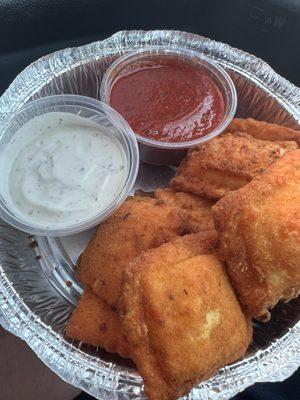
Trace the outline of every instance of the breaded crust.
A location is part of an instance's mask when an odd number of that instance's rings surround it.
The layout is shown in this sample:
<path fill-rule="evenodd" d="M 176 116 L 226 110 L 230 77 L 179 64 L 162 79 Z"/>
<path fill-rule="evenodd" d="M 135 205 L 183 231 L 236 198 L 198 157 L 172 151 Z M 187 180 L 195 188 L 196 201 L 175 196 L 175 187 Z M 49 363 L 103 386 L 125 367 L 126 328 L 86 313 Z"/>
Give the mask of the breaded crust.
<path fill-rule="evenodd" d="M 178 169 L 175 178 L 171 179 L 170 186 L 174 189 L 191 193 L 213 199 L 219 199 L 229 192 L 237 189 L 245 185 L 286 153 L 297 148 L 296 142 L 275 142 L 256 139 L 245 133 L 227 133 L 213 139 L 189 151 L 186 158 L 182 161 Z"/>
<path fill-rule="evenodd" d="M 175 237 L 184 233 L 187 227 L 184 215 L 178 210 L 161 200 L 147 197 L 128 198 L 123 205 L 110 217 L 102 224 L 98 228 L 94 236 L 80 258 L 78 272 L 78 277 L 81 282 L 91 287 L 96 294 L 111 306 L 117 306 L 118 301 L 121 291 L 121 280 L 124 267 L 135 257 L 148 249 L 157 247 Z"/>
<path fill-rule="evenodd" d="M 144 253 L 131 263 L 124 275 L 122 306 L 123 312 L 122 321 L 130 346 L 130 353 L 143 379 L 146 396 L 151 400 L 171 400 L 183 396 L 196 384 L 212 375 L 221 367 L 243 356 L 251 340 L 252 330 L 250 319 L 245 317 L 237 300 L 221 262 L 211 253 L 215 237 L 206 237 L 203 233 L 189 235 L 176 239 L 157 248 Z"/>
<path fill-rule="evenodd" d="M 298 295 L 300 291 L 300 150 L 296 150 L 286 154 L 261 175 L 256 177 L 246 186 L 224 197 L 213 208 L 213 212 L 216 228 L 220 235 L 219 246 L 219 254 L 227 263 L 229 275 L 241 301 L 253 317 L 267 319 L 269 316 L 268 309 L 274 307 L 279 300 L 288 300 Z"/>
<path fill-rule="evenodd" d="M 229 132 L 233 133 L 238 132 L 245 132 L 257 139 L 272 141 L 296 141 L 300 147 L 300 131 L 296 130 L 280 125 L 263 121 L 258 121 L 254 119 L 250 118 L 244 119 L 238 118 L 234 118 L 228 127 L 227 127 L 225 132 Z"/>
<path fill-rule="evenodd" d="M 174 191 L 176 190 L 165 188 L 167 189 L 157 189 L 154 194 L 156 198 L 163 200 L 172 206 L 181 210 L 185 213 L 189 232 L 195 233 L 207 230 L 214 230 L 214 224 L 212 216 L 212 212 L 211 208 L 214 203 L 213 201 L 203 198 L 194 195 L 189 193 L 180 192 Z"/>
<path fill-rule="evenodd" d="M 86 287 L 83 294 L 66 327 L 66 333 L 68 337 L 97 347 L 98 346 L 109 352 L 116 353 L 126 358 L 129 357 L 129 347 L 126 337 L 123 333 L 123 328 L 120 322 L 117 312 L 113 310 L 104 302 L 94 294 L 92 290 Z"/>

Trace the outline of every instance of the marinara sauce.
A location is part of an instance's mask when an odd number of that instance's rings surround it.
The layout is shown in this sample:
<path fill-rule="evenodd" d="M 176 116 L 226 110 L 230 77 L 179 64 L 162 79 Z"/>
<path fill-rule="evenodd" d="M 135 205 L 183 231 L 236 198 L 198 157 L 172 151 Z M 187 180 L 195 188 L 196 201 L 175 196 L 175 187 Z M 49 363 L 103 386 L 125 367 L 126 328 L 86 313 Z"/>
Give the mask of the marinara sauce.
<path fill-rule="evenodd" d="M 183 142 L 197 139 L 213 131 L 223 118 L 224 112 L 224 101 L 221 92 L 205 70 L 193 63 L 175 58 L 154 58 L 150 61 L 137 61 L 125 67 L 113 85 L 110 94 L 110 105 L 118 111 L 127 121 L 135 133 L 147 138 L 163 142 Z"/>

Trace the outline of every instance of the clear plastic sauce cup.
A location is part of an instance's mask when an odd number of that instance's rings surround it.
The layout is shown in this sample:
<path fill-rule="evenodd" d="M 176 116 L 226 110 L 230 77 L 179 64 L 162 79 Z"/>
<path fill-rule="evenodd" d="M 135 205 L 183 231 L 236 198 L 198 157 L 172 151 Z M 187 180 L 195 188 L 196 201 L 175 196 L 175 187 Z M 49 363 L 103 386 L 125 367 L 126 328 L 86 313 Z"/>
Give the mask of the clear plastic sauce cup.
<path fill-rule="evenodd" d="M 0 166 L 2 173 L 0 185 L 0 217 L 12 225 L 24 231 L 40 235 L 55 236 L 74 234 L 92 227 L 106 218 L 121 205 L 131 191 L 135 182 L 139 165 L 139 153 L 136 138 L 128 124 L 117 112 L 107 105 L 88 97 L 73 95 L 54 95 L 30 102 L 1 124 L 0 129 Z"/>
<path fill-rule="evenodd" d="M 204 135 L 193 140 L 178 142 L 165 142 L 146 137 L 134 132 L 139 143 L 140 153 L 141 160 L 148 163 L 160 165 L 176 165 L 184 156 L 188 148 L 201 144 L 219 135 L 230 123 L 235 113 L 237 104 L 237 97 L 235 88 L 231 79 L 224 69 L 216 63 L 203 55 L 197 52 L 184 48 L 179 47 L 157 46 L 153 46 L 126 54 L 117 59 L 108 69 L 103 78 L 100 91 L 101 99 L 104 103 L 111 105 L 110 97 L 114 85 L 122 75 L 125 69 L 129 72 L 131 67 L 134 72 L 135 66 L 142 62 L 144 63 L 158 59 L 171 59 L 192 65 L 205 73 L 217 87 L 222 96 L 224 104 L 224 111 L 221 119 L 215 127 Z"/>

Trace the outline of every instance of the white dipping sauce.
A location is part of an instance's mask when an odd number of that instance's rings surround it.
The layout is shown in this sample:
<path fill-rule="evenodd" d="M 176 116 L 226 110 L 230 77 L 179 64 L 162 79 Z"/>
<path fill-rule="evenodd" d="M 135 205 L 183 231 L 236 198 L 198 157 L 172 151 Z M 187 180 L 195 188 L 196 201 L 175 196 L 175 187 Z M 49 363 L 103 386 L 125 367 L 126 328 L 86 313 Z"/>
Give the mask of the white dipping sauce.
<path fill-rule="evenodd" d="M 13 213 L 23 221 L 45 228 L 60 228 L 90 219 L 110 205 L 123 188 L 127 175 L 128 166 L 124 151 L 117 139 L 113 136 L 108 128 L 74 114 L 61 112 L 51 112 L 36 117 L 26 123 L 17 131 L 0 156 L 0 168 L 7 171 L 0 184 L 2 196 Z"/>

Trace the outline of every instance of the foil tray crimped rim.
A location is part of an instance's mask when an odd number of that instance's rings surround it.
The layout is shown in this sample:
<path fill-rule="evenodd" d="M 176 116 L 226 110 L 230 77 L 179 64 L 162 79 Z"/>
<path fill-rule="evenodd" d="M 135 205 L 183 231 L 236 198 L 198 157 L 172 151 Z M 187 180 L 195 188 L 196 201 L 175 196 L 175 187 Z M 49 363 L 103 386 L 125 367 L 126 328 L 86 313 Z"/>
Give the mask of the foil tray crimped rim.
<path fill-rule="evenodd" d="M 159 45 L 168 44 L 189 47 L 213 58 L 222 65 L 246 77 L 275 99 L 300 124 L 300 90 L 276 73 L 264 62 L 251 55 L 221 43 L 192 34 L 175 31 L 122 31 L 101 42 L 97 42 L 77 48 L 68 48 L 46 56 L 27 67 L 16 79 L 0 99 L 0 121 L 24 104 L 48 82 L 55 76 L 61 74 L 70 69 L 97 59 L 147 45 Z M 117 400 L 142 399 L 140 377 L 130 375 L 114 365 L 105 365 L 95 357 L 89 355 L 78 349 L 41 321 L 26 305 L 9 280 L 5 272 L 5 261 L 0 266 L 0 308 L 6 317 L 8 329 L 20 336 L 52 370 L 69 383 L 80 388 L 101 399 Z M 298 322 L 265 350 L 260 350 L 246 359 L 222 369 L 211 379 L 201 384 L 191 392 L 188 398 L 192 400 L 203 398 L 225 400 L 247 387 L 256 382 L 281 380 L 286 378 L 296 370 L 300 363 L 300 322 Z M 1 223 L 0 230 L 9 236 L 13 235 L 16 241 L 18 233 L 12 228 Z M 7 252 L 7 264 L 9 264 L 9 249 L 2 248 L 1 253 Z"/>
<path fill-rule="evenodd" d="M 2 96 L 0 100 L 0 121 L 4 119 L 7 115 L 18 108 L 32 97 L 35 92 L 55 75 L 61 74 L 67 69 L 100 57 L 116 54 L 131 49 L 138 48 L 148 45 L 162 45 L 169 44 L 188 47 L 197 50 L 219 62 L 220 64 L 236 71 L 243 75 L 248 77 L 259 86 L 263 87 L 265 91 L 282 103 L 295 117 L 300 123 L 300 89 L 278 74 L 264 61 L 250 54 L 222 43 L 194 34 L 179 31 L 157 30 L 154 31 L 120 31 L 105 40 L 74 48 L 67 48 L 50 54 L 39 59 L 31 64 L 20 73 Z M 138 35 L 139 40 L 135 41 Z M 35 81 L 31 78 L 35 76 Z"/>

